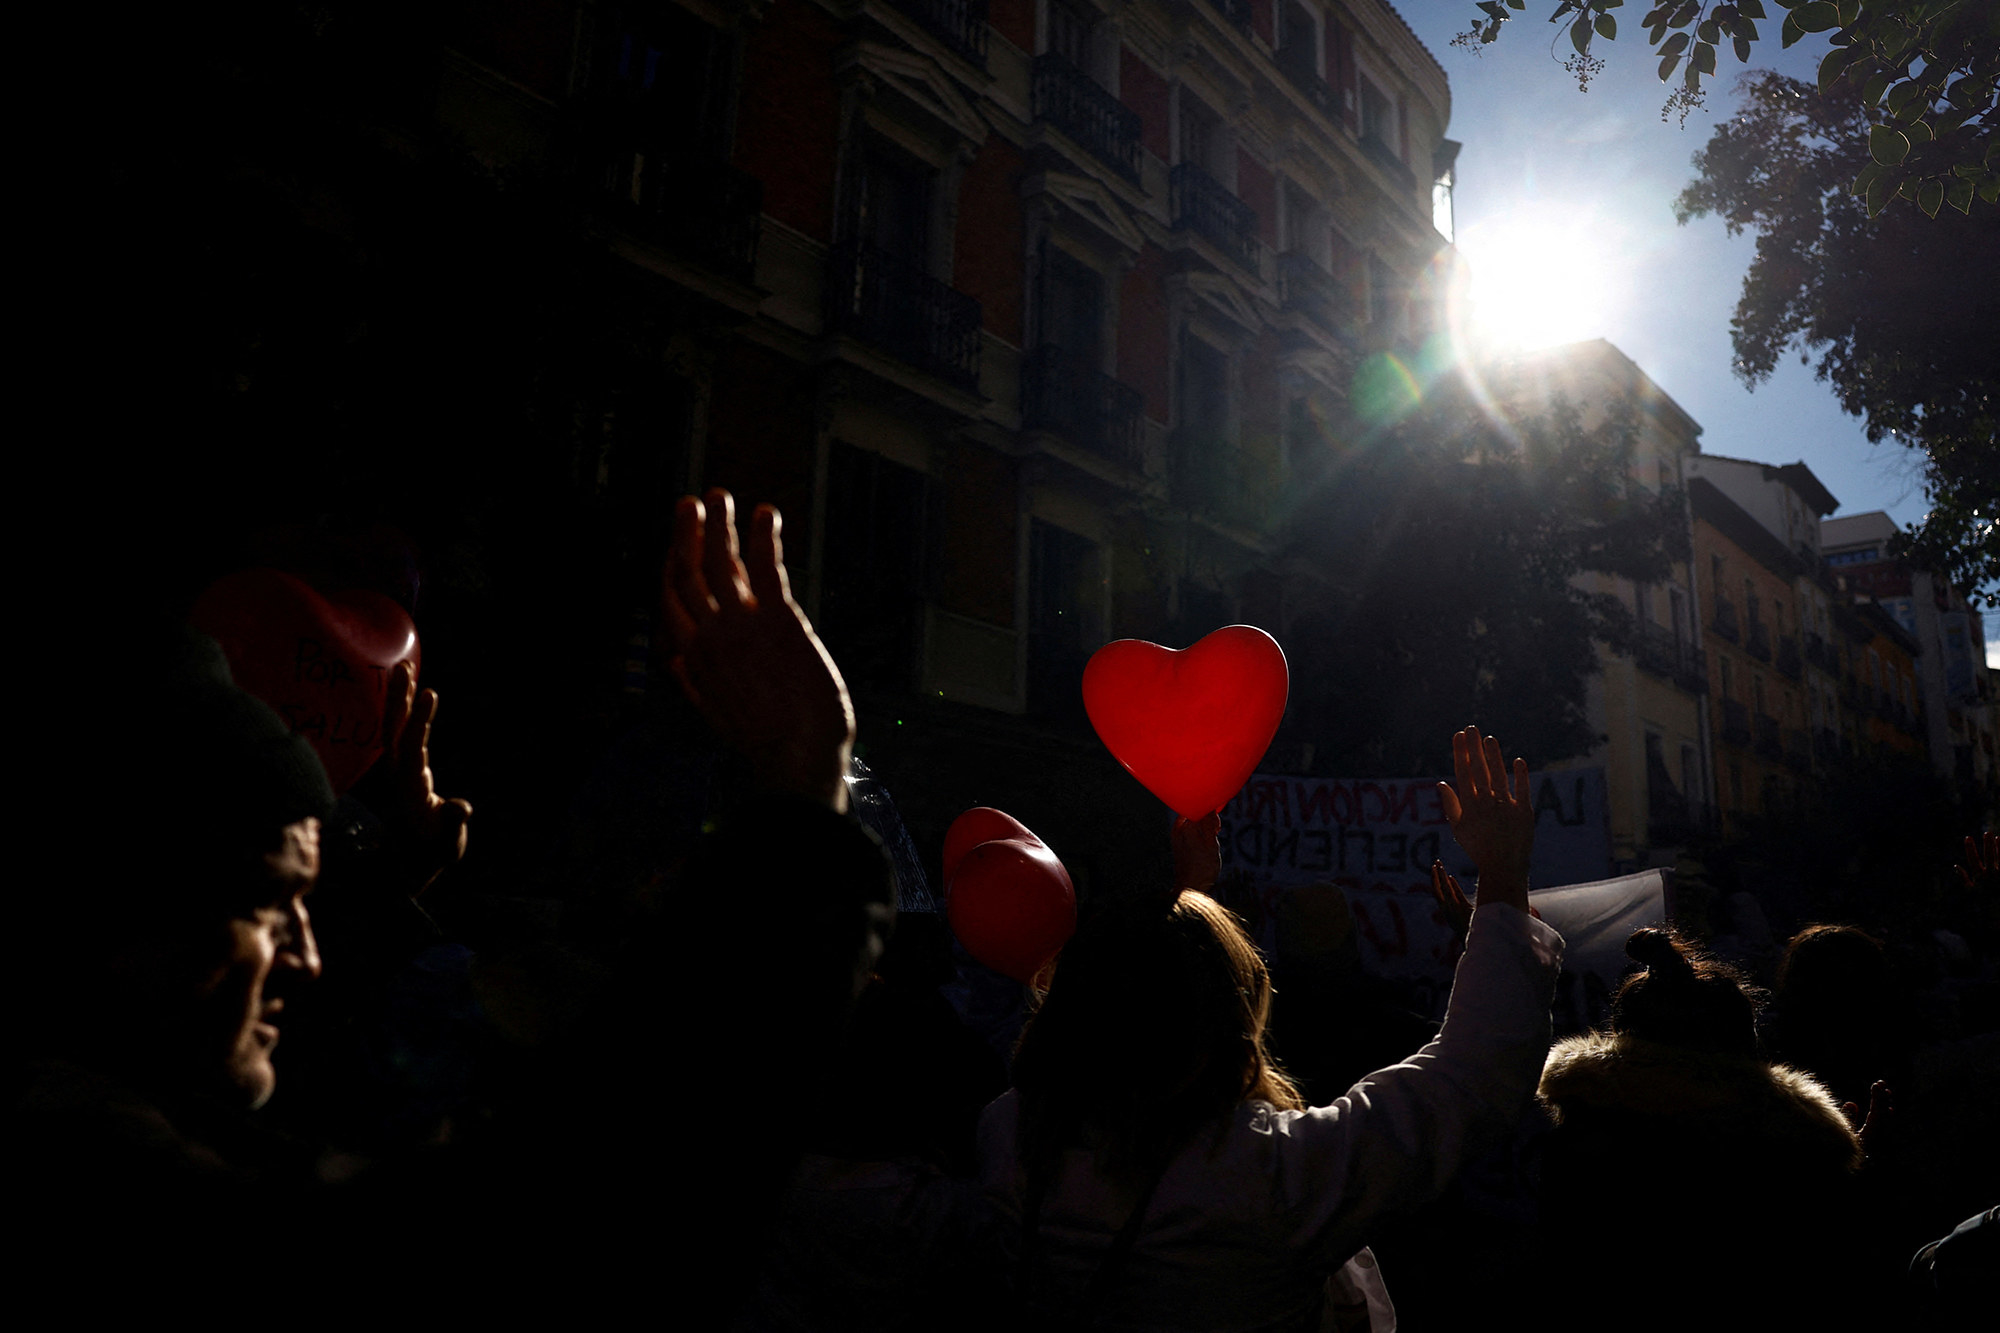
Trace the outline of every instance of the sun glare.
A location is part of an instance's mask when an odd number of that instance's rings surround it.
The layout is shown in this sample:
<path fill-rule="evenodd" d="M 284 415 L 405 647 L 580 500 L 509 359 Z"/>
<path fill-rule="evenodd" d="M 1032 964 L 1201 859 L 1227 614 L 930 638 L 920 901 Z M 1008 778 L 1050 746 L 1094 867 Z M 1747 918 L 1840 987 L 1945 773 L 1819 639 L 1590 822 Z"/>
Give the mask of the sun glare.
<path fill-rule="evenodd" d="M 1457 242 L 1469 273 L 1469 330 L 1476 342 L 1493 351 L 1518 351 L 1602 336 L 1608 332 L 1609 317 L 1621 296 L 1613 245 L 1602 220 L 1551 210 L 1522 210 L 1486 222 L 1460 227 Z"/>

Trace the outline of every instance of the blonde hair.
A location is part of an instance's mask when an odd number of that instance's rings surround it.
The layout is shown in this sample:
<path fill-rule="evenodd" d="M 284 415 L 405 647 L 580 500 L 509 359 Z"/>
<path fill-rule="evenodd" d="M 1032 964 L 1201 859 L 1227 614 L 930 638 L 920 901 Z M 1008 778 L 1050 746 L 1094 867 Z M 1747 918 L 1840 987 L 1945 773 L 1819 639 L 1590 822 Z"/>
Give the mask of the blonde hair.
<path fill-rule="evenodd" d="M 1049 992 L 1022 1034 L 1013 1069 L 1021 1104 L 1022 1155 L 1031 1175 L 1047 1176 L 1065 1149 L 1094 1149 L 1109 1172 L 1133 1179 L 1157 1170 L 1201 1128 L 1250 1100 L 1285 1109 L 1303 1109 L 1305 1100 L 1265 1046 L 1272 991 L 1265 961 L 1234 915 L 1204 893 L 1183 890 L 1164 914 L 1116 914 L 1088 923 L 1066 947 Z"/>

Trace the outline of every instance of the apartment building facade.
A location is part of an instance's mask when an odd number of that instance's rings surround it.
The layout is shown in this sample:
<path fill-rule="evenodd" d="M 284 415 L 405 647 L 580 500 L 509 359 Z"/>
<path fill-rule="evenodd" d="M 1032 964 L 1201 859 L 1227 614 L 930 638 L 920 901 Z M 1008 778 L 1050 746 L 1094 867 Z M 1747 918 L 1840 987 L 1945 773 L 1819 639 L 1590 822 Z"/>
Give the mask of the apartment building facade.
<path fill-rule="evenodd" d="M 1665 580 L 1643 584 L 1610 574 L 1586 574 L 1581 585 L 1632 610 L 1637 632 L 1636 650 L 1624 655 L 1599 644 L 1600 671 L 1588 684 L 1587 715 L 1604 741 L 1590 752 L 1563 762 L 1559 767 L 1605 765 L 1613 864 L 1623 869 L 1672 864 L 1682 848 L 1710 827 L 1715 799 L 1715 769 L 1709 741 L 1710 693 L 1697 561 L 1673 561 Z M 1501 400 L 1537 411 L 1559 397 L 1583 409 L 1585 425 L 1601 423 L 1614 403 L 1633 407 L 1639 428 L 1627 483 L 1635 491 L 1679 497 L 1692 549 L 1692 512 L 1686 506 L 1689 469 L 1700 456 L 1701 426 L 1624 354 L 1602 339 L 1531 353 L 1496 371 Z"/>
<path fill-rule="evenodd" d="M 1873 659 L 1866 659 L 1857 681 L 1889 715 L 1911 714 L 1936 771 L 1991 811 L 2000 813 L 2000 762 L 1996 762 L 1996 692 L 1994 676 L 1984 661 L 1984 619 L 1961 590 L 1893 555 L 1890 544 L 1898 527 L 1887 514 L 1878 511 L 1825 520 L 1820 529 L 1827 570 L 1857 601 L 1875 605 L 1917 648 L 1913 683 L 1873 675 Z"/>
<path fill-rule="evenodd" d="M 1443 137 L 1451 106 L 1442 68 L 1389 6 L 1369 0 L 1148 0 L 1119 6 L 1083 0 L 664 0 L 647 4 L 521 4 L 506 25 L 475 15 L 455 38 L 438 116 L 481 159 L 572 175 L 607 243 L 664 312 L 660 356 L 617 395 L 659 405 L 604 429 L 603 484 L 621 485 L 621 454 L 651 459 L 623 471 L 662 496 L 710 484 L 783 507 L 796 583 L 851 682 L 875 746 L 928 743 L 1004 766 L 1025 752 L 1101 760 L 1081 724 L 1078 675 L 1090 652 L 1114 636 L 1185 642 L 1238 619 L 1282 630 L 1287 615 L 1272 542 L 1289 493 L 1318 466 L 1312 421 L 1337 417 L 1359 362 L 1410 347 L 1435 323 L 1434 259 L 1447 247 L 1454 144 Z"/>

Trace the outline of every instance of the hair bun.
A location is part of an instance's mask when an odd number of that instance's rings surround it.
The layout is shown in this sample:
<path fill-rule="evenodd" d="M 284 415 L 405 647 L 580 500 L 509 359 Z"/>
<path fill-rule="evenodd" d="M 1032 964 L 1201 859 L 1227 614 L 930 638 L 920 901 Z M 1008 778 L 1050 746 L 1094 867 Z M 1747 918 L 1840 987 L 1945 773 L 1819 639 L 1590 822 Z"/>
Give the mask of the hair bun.
<path fill-rule="evenodd" d="M 1657 973 L 1669 973 L 1689 977 L 1693 977 L 1693 968 L 1689 960 L 1679 947 L 1670 931 L 1661 927 L 1646 927 L 1635 931 L 1628 940 L 1625 951 L 1630 958 Z"/>

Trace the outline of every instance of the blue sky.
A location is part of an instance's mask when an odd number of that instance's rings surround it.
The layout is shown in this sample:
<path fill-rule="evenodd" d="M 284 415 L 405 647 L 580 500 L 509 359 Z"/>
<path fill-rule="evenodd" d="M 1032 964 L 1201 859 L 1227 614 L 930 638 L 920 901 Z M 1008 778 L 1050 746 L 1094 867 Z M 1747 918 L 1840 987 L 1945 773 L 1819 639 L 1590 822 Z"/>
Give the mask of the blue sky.
<path fill-rule="evenodd" d="M 1774 16 L 1746 67 L 1725 51 L 1702 111 L 1661 120 L 1668 89 L 1654 74 L 1657 59 L 1638 24 L 1645 0 L 1624 7 L 1619 40 L 1592 45 L 1608 66 L 1583 94 L 1558 61 L 1572 51 L 1564 29 L 1546 23 L 1553 0 L 1535 0 L 1478 56 L 1450 44 L 1479 15 L 1472 0 L 1403 0 L 1396 7 L 1445 70 L 1454 97 L 1448 136 L 1461 141 L 1454 206 L 1458 239 L 1477 273 L 1500 264 L 1495 248 L 1508 234 L 1561 235 L 1542 280 L 1576 296 L 1578 306 L 1564 338 L 1604 337 L 1625 352 L 1704 427 L 1701 443 L 1705 452 L 1776 463 L 1803 460 L 1839 500 L 1838 515 L 1882 510 L 1906 524 L 1926 509 L 1913 454 L 1899 445 L 1867 443 L 1858 420 L 1841 412 L 1831 389 L 1793 356 L 1753 392 L 1732 374 L 1729 323 L 1754 246 L 1751 235 L 1729 238 L 1718 219 L 1675 224 L 1671 201 L 1694 173 L 1689 158 L 1733 109 L 1737 74 L 1761 66 L 1810 79 L 1827 44 L 1820 34 L 1781 52 Z M 1988 661 L 2000 667 L 2000 642 L 1988 641 Z M 1988 633 L 2000 641 L 2000 616 L 1988 616 Z"/>

